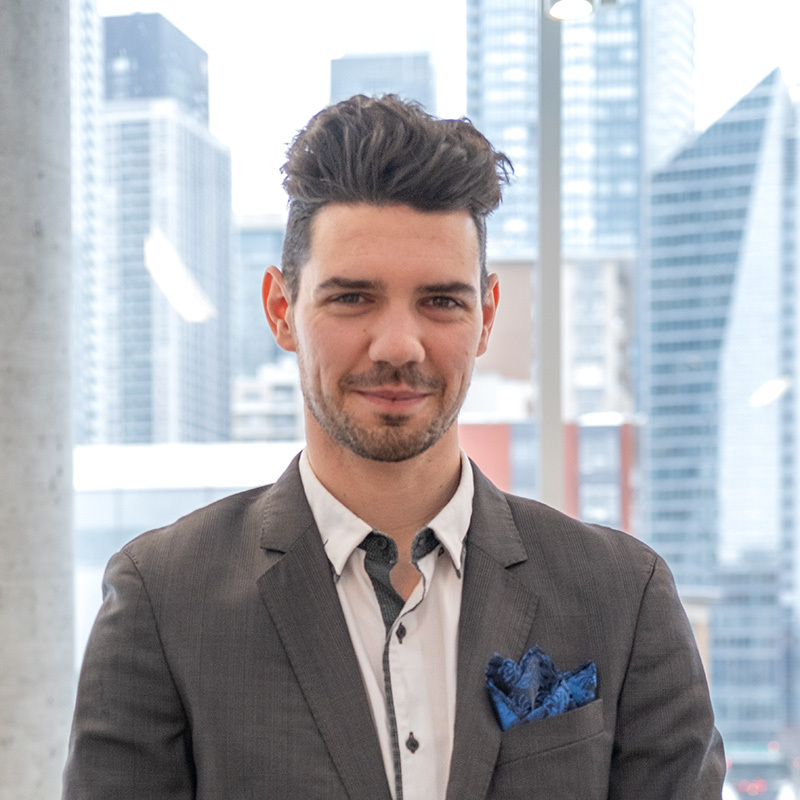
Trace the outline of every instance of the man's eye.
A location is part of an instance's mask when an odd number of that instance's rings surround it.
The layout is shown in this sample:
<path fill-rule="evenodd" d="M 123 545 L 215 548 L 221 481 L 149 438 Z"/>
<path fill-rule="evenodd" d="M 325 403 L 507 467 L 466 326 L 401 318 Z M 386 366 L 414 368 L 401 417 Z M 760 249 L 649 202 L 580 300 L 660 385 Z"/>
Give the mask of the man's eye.
<path fill-rule="evenodd" d="M 429 299 L 429 305 L 437 309 L 448 310 L 459 308 L 461 304 L 458 301 L 451 297 L 443 296 L 436 296 Z"/>
<path fill-rule="evenodd" d="M 364 296 L 358 293 L 353 292 L 337 295 L 332 298 L 332 302 L 343 305 L 355 305 L 364 302 Z"/>

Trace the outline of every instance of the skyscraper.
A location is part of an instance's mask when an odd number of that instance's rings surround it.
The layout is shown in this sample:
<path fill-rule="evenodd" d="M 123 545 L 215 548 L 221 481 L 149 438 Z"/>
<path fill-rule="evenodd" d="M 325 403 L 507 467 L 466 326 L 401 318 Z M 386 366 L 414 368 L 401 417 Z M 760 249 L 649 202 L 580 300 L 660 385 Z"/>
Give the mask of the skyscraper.
<path fill-rule="evenodd" d="M 641 242 L 641 201 L 647 166 L 666 157 L 691 130 L 693 111 L 692 83 L 693 19 L 690 0 L 620 0 L 585 20 L 562 24 L 562 110 L 563 390 L 565 417 L 571 421 L 585 413 L 610 412 L 629 415 L 634 409 L 631 345 L 636 271 Z M 538 69 L 539 6 L 522 0 L 468 0 L 468 114 L 498 148 L 511 157 L 516 174 L 500 208 L 489 221 L 489 257 L 496 264 L 510 264 L 509 269 L 535 269 L 538 247 Z"/>
<path fill-rule="evenodd" d="M 379 55 L 355 55 L 334 59 L 331 63 L 331 102 L 337 102 L 356 94 L 377 95 L 388 93 L 396 94 L 407 100 L 415 100 L 422 104 L 429 113 L 436 113 L 435 81 L 430 53 L 398 53 Z"/>
<path fill-rule="evenodd" d="M 469 117 L 496 147 L 513 159 L 516 179 L 505 192 L 502 206 L 489 221 L 488 253 L 490 258 L 531 259 L 535 256 L 537 241 L 538 169 L 538 41 L 540 17 L 539 5 L 525 0 L 467 0 L 467 112 Z"/>
<path fill-rule="evenodd" d="M 104 309 L 104 329 L 109 357 L 100 398 L 109 421 L 106 441 L 128 443 L 225 440 L 230 434 L 229 336 L 229 291 L 231 252 L 231 181 L 229 152 L 208 131 L 207 54 L 158 13 L 105 19 L 106 102 L 103 113 L 110 239 L 107 266 L 109 302 Z"/>
<path fill-rule="evenodd" d="M 788 378 L 796 372 L 797 183 L 795 111 L 777 70 L 767 77 L 711 127 L 682 149 L 652 176 L 651 236 L 643 302 L 643 394 L 646 417 L 644 476 L 648 538 L 669 563 L 680 586 L 721 584 L 723 595 L 713 614 L 712 687 L 721 729 L 731 745 L 752 745 L 770 729 L 774 739 L 794 715 L 790 610 L 797 607 L 796 512 L 796 393 Z"/>
<path fill-rule="evenodd" d="M 620 0 L 586 19 L 562 24 L 562 142 L 563 248 L 566 258 L 621 253 L 628 257 L 639 245 L 640 194 L 644 167 L 663 159 L 692 129 L 693 17 L 690 0 Z M 514 161 L 516 177 L 490 224 L 490 255 L 499 258 L 534 258 L 538 247 L 538 43 L 540 19 L 539 5 L 525 0 L 468 0 L 468 114 L 489 139 Z"/>
<path fill-rule="evenodd" d="M 690 0 L 616 0 L 585 20 L 562 24 L 562 399 L 564 420 L 575 430 L 595 434 L 590 415 L 613 413 L 619 421 L 617 446 L 624 452 L 636 409 L 633 347 L 638 263 L 641 255 L 642 233 L 641 204 L 649 166 L 667 157 L 692 129 L 693 15 Z M 527 338 L 534 344 L 531 357 L 516 339 L 511 350 L 522 355 L 515 369 L 535 373 L 538 356 L 534 337 L 538 249 L 539 31 L 542 6 L 522 0 L 468 0 L 468 115 L 514 163 L 515 176 L 498 211 L 489 220 L 489 259 L 505 285 L 524 288 L 533 306 Z M 567 488 L 577 511 L 598 508 L 596 487 L 589 484 L 590 465 L 578 463 L 572 473 L 580 485 Z M 620 518 L 619 504 L 609 502 L 602 516 L 588 515 L 597 522 Z M 615 487 L 620 498 L 630 489 L 626 483 Z M 635 476 L 635 463 L 622 473 Z"/>
<path fill-rule="evenodd" d="M 208 77 L 208 56 L 202 49 L 160 14 L 136 14 L 122 17 L 105 18 L 105 83 L 107 100 L 144 99 L 169 97 L 178 101 L 183 111 L 207 126 L 209 118 Z"/>

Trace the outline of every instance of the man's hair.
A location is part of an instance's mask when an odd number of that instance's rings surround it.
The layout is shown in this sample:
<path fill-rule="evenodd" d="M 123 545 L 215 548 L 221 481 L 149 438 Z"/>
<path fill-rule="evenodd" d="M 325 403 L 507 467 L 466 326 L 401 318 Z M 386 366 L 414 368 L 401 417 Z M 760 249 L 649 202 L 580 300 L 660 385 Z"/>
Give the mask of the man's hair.
<path fill-rule="evenodd" d="M 319 111 L 293 140 L 282 170 L 285 175 L 283 185 L 289 196 L 289 213 L 282 257 L 282 269 L 292 300 L 298 293 L 301 268 L 310 257 L 312 222 L 317 211 L 331 203 L 357 204 L 364 203 L 380 206 L 407 205 L 422 212 L 468 210 L 477 228 L 481 270 L 481 286 L 484 293 L 488 284 L 486 264 L 486 218 L 499 204 L 513 167 L 467 119 L 445 120 L 428 115 L 417 103 L 404 101 L 391 94 L 376 99 L 358 95 Z"/>

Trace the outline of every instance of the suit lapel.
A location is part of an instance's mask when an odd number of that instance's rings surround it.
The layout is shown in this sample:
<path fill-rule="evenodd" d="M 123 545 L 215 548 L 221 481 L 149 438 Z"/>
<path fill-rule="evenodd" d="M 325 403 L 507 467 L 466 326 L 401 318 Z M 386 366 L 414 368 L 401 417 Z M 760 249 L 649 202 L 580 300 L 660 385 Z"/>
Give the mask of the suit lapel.
<path fill-rule="evenodd" d="M 536 595 L 516 578 L 508 567 L 526 560 L 526 553 L 505 498 L 475 467 L 475 496 L 472 520 L 467 539 L 467 550 L 459 632 L 456 710 L 453 754 L 446 800 L 483 800 L 487 794 L 500 746 L 500 729 L 491 706 L 485 684 L 485 668 L 492 655 L 497 652 L 504 656 L 517 658 L 521 655 L 531 629 L 537 600 Z"/>
<path fill-rule="evenodd" d="M 390 796 L 377 737 L 361 675 L 318 530 L 306 501 L 295 460 L 283 476 L 264 496 L 262 515 L 262 544 L 272 564 L 258 581 L 261 596 L 271 615 L 297 678 L 344 785 L 352 800 L 388 800 Z"/>

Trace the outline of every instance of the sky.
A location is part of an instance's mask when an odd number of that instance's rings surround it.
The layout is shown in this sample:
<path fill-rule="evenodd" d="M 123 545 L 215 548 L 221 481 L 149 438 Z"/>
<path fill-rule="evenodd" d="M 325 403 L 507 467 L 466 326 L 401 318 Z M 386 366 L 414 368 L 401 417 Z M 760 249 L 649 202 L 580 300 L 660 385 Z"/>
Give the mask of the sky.
<path fill-rule="evenodd" d="M 353 54 L 429 51 L 432 55 L 437 81 L 438 115 L 447 117 L 464 115 L 466 108 L 466 29 L 464 0 L 404 0 L 403 5 L 369 0 L 272 0 L 262 3 L 240 0 L 97 0 L 102 15 L 160 12 L 209 53 L 211 131 L 232 150 L 234 211 L 240 215 L 284 212 L 285 203 L 279 170 L 288 144 L 298 129 L 329 100 L 330 59 Z M 707 127 L 774 67 L 783 64 L 790 78 L 800 80 L 800 0 L 695 0 L 696 28 L 696 116 L 698 128 Z"/>

